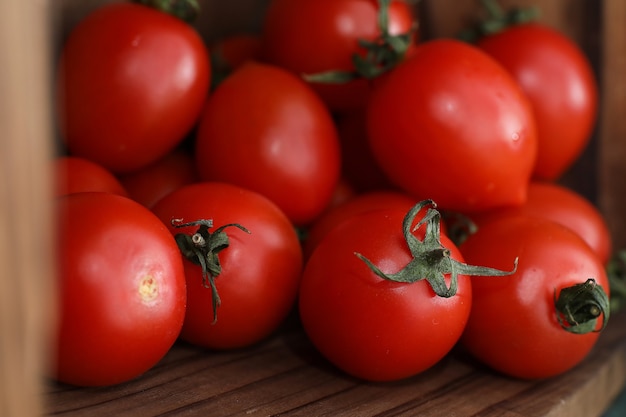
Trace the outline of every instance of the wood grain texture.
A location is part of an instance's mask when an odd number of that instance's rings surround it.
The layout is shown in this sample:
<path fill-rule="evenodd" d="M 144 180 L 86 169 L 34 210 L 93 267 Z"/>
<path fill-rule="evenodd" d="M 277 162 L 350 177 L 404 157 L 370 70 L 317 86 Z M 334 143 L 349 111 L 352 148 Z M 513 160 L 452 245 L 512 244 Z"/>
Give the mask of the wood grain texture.
<path fill-rule="evenodd" d="M 626 27 L 624 23 L 626 19 L 626 2 L 619 0 L 603 0 L 602 65 L 601 75 L 603 92 L 601 106 L 599 156 L 597 163 L 599 175 L 600 205 L 606 216 L 613 234 L 615 248 L 626 248 Z"/>
<path fill-rule="evenodd" d="M 42 411 L 39 399 L 41 392 L 41 374 L 46 362 L 44 341 L 51 324 L 48 320 L 51 310 L 50 300 L 54 299 L 50 276 L 52 268 L 50 189 L 47 181 L 50 177 L 47 171 L 50 139 L 48 80 L 48 12 L 44 2 L 19 1 L 0 2 L 0 153 L 0 416 L 38 417 Z"/>
<path fill-rule="evenodd" d="M 259 416 L 405 416 L 438 417 L 444 416 L 517 417 L 598 417 L 617 395 L 626 379 L 626 314 L 621 314 L 613 319 L 586 360 L 573 370 L 555 378 L 538 381 L 527 381 L 504 377 L 482 367 L 457 349 L 439 364 L 421 375 L 394 383 L 371 383 L 359 381 L 336 370 L 317 354 L 296 322 L 290 322 L 275 336 L 255 347 L 232 352 L 212 352 L 180 343 L 152 370 L 135 380 L 118 386 L 102 388 L 75 388 L 51 382 L 45 399 L 47 415 L 72 417 L 102 415 L 129 416 L 183 416 L 187 415 L 226 416 L 244 415 Z"/>

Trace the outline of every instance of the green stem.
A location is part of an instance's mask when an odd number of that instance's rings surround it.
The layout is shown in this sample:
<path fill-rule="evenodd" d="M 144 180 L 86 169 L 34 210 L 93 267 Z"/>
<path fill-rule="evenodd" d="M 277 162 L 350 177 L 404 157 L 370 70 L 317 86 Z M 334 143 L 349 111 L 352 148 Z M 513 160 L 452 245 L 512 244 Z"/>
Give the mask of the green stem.
<path fill-rule="evenodd" d="M 132 0 L 136 3 L 145 5 L 156 9 L 160 11 L 174 16 L 188 23 L 192 23 L 196 19 L 200 12 L 200 7 L 197 0 Z"/>
<path fill-rule="evenodd" d="M 451 258 L 450 250 L 442 245 L 440 241 L 440 214 L 436 209 L 435 203 L 431 200 L 424 200 L 415 205 L 407 214 L 403 221 L 403 235 L 413 259 L 402 269 L 396 273 L 386 274 L 364 256 L 358 253 L 354 253 L 358 258 L 365 262 L 372 271 L 381 278 L 392 281 L 406 283 L 413 283 L 425 279 L 437 295 L 446 298 L 454 296 L 457 292 L 458 282 L 458 275 L 483 276 L 504 276 L 513 274 L 517 268 L 517 258 L 512 271 L 502 271 L 497 269 L 480 266 L 468 265 Z M 424 237 L 421 241 L 412 232 L 423 226 L 427 226 Z M 416 217 L 424 207 L 428 207 L 427 211 L 414 228 L 412 226 Z M 445 277 L 450 274 L 450 287 L 446 286 Z"/>
<path fill-rule="evenodd" d="M 569 332 L 577 334 L 583 334 L 591 332 L 598 332 L 604 329 L 609 319 L 610 313 L 610 309 L 609 298 L 601 286 L 597 284 L 594 279 L 590 278 L 585 282 L 561 289 L 558 298 L 555 289 L 554 300 L 557 314 L 557 318 L 562 328 Z M 597 329 L 597 319 L 602 316 L 602 323 L 600 329 Z"/>
<path fill-rule="evenodd" d="M 184 233 L 179 233 L 175 235 L 175 239 L 180 250 L 183 256 L 193 263 L 200 266 L 202 270 L 203 286 L 212 290 L 213 323 L 217 322 L 217 310 L 221 303 L 215 282 L 215 278 L 220 275 L 222 269 L 219 257 L 219 253 L 230 246 L 228 235 L 223 230 L 229 227 L 236 227 L 249 234 L 251 232 L 244 227 L 235 223 L 223 225 L 211 232 L 209 231 L 213 226 L 213 221 L 204 219 L 186 223 L 183 223 L 181 219 L 173 219 L 171 222 L 174 227 L 178 228 L 198 226 L 197 231 L 191 235 Z"/>
<path fill-rule="evenodd" d="M 309 82 L 333 84 L 342 84 L 359 78 L 372 79 L 377 77 L 395 67 L 404 57 L 412 41 L 414 29 L 406 33 L 392 36 L 389 32 L 389 9 L 391 0 L 378 0 L 379 9 L 378 14 L 378 25 L 380 32 L 379 37 L 373 41 L 360 39 L 358 43 L 366 52 L 364 56 L 360 54 L 354 54 L 351 59 L 356 70 L 352 71 L 332 70 L 314 74 L 304 74 L 304 79 Z"/>

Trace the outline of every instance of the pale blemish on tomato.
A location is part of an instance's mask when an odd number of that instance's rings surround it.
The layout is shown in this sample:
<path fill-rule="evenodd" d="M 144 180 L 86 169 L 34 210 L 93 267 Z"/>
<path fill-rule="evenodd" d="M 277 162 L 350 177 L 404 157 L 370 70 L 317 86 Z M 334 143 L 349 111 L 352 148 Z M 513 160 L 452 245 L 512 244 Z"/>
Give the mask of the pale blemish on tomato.
<path fill-rule="evenodd" d="M 141 299 L 144 303 L 149 303 L 155 300 L 158 296 L 159 292 L 159 288 L 157 280 L 153 276 L 148 274 L 144 276 L 141 280 L 139 284 L 139 292 Z"/>

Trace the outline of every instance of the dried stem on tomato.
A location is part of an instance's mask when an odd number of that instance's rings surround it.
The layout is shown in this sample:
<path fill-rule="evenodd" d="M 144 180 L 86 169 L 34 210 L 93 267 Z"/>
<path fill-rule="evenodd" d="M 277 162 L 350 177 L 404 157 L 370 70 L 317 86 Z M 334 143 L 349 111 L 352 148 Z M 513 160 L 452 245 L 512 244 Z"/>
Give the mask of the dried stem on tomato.
<path fill-rule="evenodd" d="M 609 298 L 601 286 L 597 284 L 593 278 L 589 278 L 586 282 L 577 284 L 562 289 L 557 297 L 556 290 L 554 296 L 555 307 L 557 312 L 557 318 L 562 328 L 572 333 L 579 334 L 583 334 L 591 332 L 598 332 L 604 329 L 608 321 L 610 313 L 610 309 Z M 597 330 L 597 322 L 599 317 L 602 317 L 602 325 Z"/>
<path fill-rule="evenodd" d="M 228 247 L 230 243 L 228 236 L 223 230 L 229 227 L 236 227 L 245 232 L 250 233 L 248 229 L 236 223 L 227 224 L 219 227 L 212 232 L 208 231 L 213 227 L 213 221 L 204 219 L 186 223 L 183 223 L 181 219 L 172 219 L 172 225 L 178 228 L 198 226 L 197 231 L 191 235 L 184 233 L 179 233 L 175 235 L 176 242 L 183 256 L 194 264 L 198 265 L 202 268 L 203 286 L 211 289 L 212 293 L 213 323 L 217 322 L 217 310 L 221 302 L 214 279 L 221 273 L 222 269 L 219 257 L 220 252 Z"/>
<path fill-rule="evenodd" d="M 437 295 L 446 298 L 454 296 L 457 291 L 458 275 L 481 276 L 506 276 L 515 273 L 517 266 L 517 258 L 511 271 L 504 271 L 488 267 L 468 265 L 451 258 L 449 249 L 444 247 L 440 241 L 440 225 L 441 215 L 436 209 L 436 204 L 431 200 L 424 200 L 415 205 L 406 215 L 403 222 L 403 234 L 413 259 L 402 269 L 398 273 L 388 274 L 383 272 L 369 260 L 359 253 L 354 253 L 358 258 L 364 261 L 373 272 L 381 278 L 397 282 L 412 283 L 426 279 Z M 425 224 L 426 228 L 423 240 L 418 239 L 412 232 Z M 413 229 L 412 225 L 417 215 L 424 207 L 428 207 L 427 212 Z M 450 274 L 450 287 L 446 285 L 445 274 Z"/>

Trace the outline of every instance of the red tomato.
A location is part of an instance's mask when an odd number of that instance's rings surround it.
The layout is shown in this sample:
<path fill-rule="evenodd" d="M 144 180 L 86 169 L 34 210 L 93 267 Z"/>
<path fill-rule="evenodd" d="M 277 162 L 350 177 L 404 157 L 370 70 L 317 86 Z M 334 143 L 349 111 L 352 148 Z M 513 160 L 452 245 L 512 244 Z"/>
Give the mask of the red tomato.
<path fill-rule="evenodd" d="M 84 192 L 65 196 L 58 199 L 57 211 L 59 218 L 57 233 L 59 306 L 59 319 L 56 337 L 56 377 L 59 381 L 80 386 L 101 386 L 117 384 L 135 378 L 155 365 L 168 351 L 179 335 L 185 314 L 186 292 L 182 259 L 175 241 L 159 219 L 146 208 L 128 198 L 108 193 L 96 192 Z"/>
<path fill-rule="evenodd" d="M 365 110 L 357 110 L 359 111 L 345 112 L 338 116 L 336 121 L 337 125 L 341 148 L 342 163 L 341 165 L 343 177 L 359 192 L 375 191 L 393 188 L 389 180 L 380 168 L 368 143 Z"/>
<path fill-rule="evenodd" d="M 54 172 L 55 186 L 54 195 L 58 196 L 80 192 L 93 191 L 108 192 L 124 196 L 128 196 L 128 192 L 112 172 L 98 164 L 90 160 L 84 158 L 68 156 L 62 156 L 54 159 Z"/>
<path fill-rule="evenodd" d="M 537 126 L 538 146 L 537 162 L 533 174 L 535 178 L 553 180 L 561 176 L 581 154 L 592 135 L 596 119 L 598 104 L 598 91 L 593 69 L 583 52 L 572 40 L 555 30 L 537 23 L 530 23 L 509 27 L 504 31 L 482 38 L 477 45 L 496 59 L 511 72 L 531 101 Z"/>
<path fill-rule="evenodd" d="M 120 175 L 119 179 L 128 192 L 131 198 L 145 206 L 150 208 L 161 198 L 179 187 L 199 181 L 195 166 L 194 158 L 189 152 L 183 149 L 179 149 L 170 153 L 156 162 L 137 171 L 124 175 Z"/>
<path fill-rule="evenodd" d="M 184 186 L 166 196 L 152 208 L 174 235 L 185 234 L 187 241 L 201 230 L 199 226 L 175 227 L 179 223 L 189 223 L 201 220 L 211 220 L 215 227 L 207 230 L 217 239 L 227 237 L 229 245 L 217 253 L 222 270 L 210 276 L 203 276 L 202 268 L 188 258 L 184 261 L 188 291 L 188 306 L 181 335 L 182 339 L 194 344 L 215 349 L 229 349 L 247 346 L 256 343 L 277 329 L 295 304 L 302 266 L 302 255 L 299 241 L 295 230 L 283 212 L 268 199 L 257 193 L 226 183 L 207 182 Z M 212 280 L 221 303 L 214 308 L 210 280 Z M 225 227 L 221 236 L 215 233 L 220 227 Z M 247 230 L 243 230 L 232 224 L 238 224 Z"/>
<path fill-rule="evenodd" d="M 355 69 L 352 59 L 354 54 L 364 55 L 365 51 L 359 44 L 359 40 L 375 41 L 381 34 L 378 17 L 379 11 L 378 1 L 372 0 L 272 0 L 268 7 L 263 24 L 262 37 L 264 60 L 288 69 L 297 74 L 314 74 L 334 70 L 351 71 Z M 332 110 L 341 111 L 364 107 L 369 93 L 369 82 L 364 78 L 341 84 L 312 83 L 312 87 L 316 90 Z M 394 35 L 409 33 L 416 27 L 416 19 L 410 6 L 403 1 L 391 1 L 388 13 L 389 34 Z"/>
<path fill-rule="evenodd" d="M 544 218 L 561 224 L 573 230 L 594 250 L 603 264 L 607 263 L 612 255 L 612 238 L 606 222 L 600 211 L 587 199 L 573 190 L 555 183 L 532 181 L 529 186 L 527 201 L 522 206 L 487 211 L 483 213 L 478 213 L 469 217 L 480 227 L 485 222 L 497 217 L 522 214 Z"/>
<path fill-rule="evenodd" d="M 220 84 L 209 99 L 198 128 L 195 153 L 197 169 L 201 178 L 205 180 L 229 182 L 260 193 L 275 202 L 293 222 L 299 225 L 308 223 L 317 216 L 328 206 L 339 178 L 340 164 L 339 145 L 334 122 L 328 110 L 305 82 L 282 68 L 248 61 Z"/>
<path fill-rule="evenodd" d="M 258 60 L 261 56 L 261 40 L 259 36 L 253 34 L 241 33 L 221 38 L 212 44 L 210 49 L 212 56 L 213 70 L 219 70 L 225 72 L 229 72 L 238 67 L 249 60 Z"/>
<path fill-rule="evenodd" d="M 450 39 L 427 41 L 417 47 L 413 55 L 387 74 L 373 91 L 367 112 L 369 142 L 375 157 L 391 181 L 404 190 L 420 198 L 432 198 L 443 210 L 474 211 L 498 206 L 522 204 L 525 200 L 527 187 L 535 161 L 537 142 L 531 107 L 523 92 L 509 73 L 492 58 L 474 46 Z"/>
<path fill-rule="evenodd" d="M 472 277 L 473 299 L 472 311 L 462 340 L 463 344 L 472 355 L 492 368 L 509 376 L 532 379 L 552 377 L 570 370 L 585 358 L 596 342 L 599 332 L 579 334 L 567 330 L 561 325 L 559 318 L 563 319 L 563 313 L 556 310 L 555 299 L 564 294 L 565 288 L 584 283 L 590 278 L 608 294 L 608 281 L 602 264 L 587 244 L 571 230 L 557 223 L 544 219 L 525 216 L 517 216 L 496 220 L 485 225 L 463 243 L 460 248 L 467 262 L 498 268 L 508 266 L 515 258 L 520 259 L 515 274 L 505 277 Z M 589 318 L 581 319 L 580 312 L 593 308 L 605 313 L 604 317 L 588 321 L 592 329 L 599 330 L 602 321 L 609 318 L 608 299 L 604 299 L 600 307 L 596 301 L 590 308 L 586 303 L 580 311 L 572 306 L 573 318 L 584 324 Z"/>
<path fill-rule="evenodd" d="M 400 192 L 392 191 L 370 191 L 353 197 L 345 202 L 329 209 L 320 217 L 313 222 L 306 232 L 306 238 L 303 244 L 305 258 L 308 258 L 319 243 L 329 232 L 343 222 L 362 213 L 383 209 L 388 209 L 392 208 L 400 210 L 406 213 L 418 202 L 414 198 Z"/>
<path fill-rule="evenodd" d="M 454 280 L 451 275 L 452 267 L 458 268 L 463 259 L 456 246 L 443 235 L 439 237 L 438 223 L 439 215 L 429 210 L 422 218 L 423 206 L 420 202 L 405 217 L 405 211 L 396 209 L 370 211 L 346 220 L 327 234 L 307 262 L 300 287 L 299 308 L 302 324 L 308 336 L 321 354 L 336 366 L 351 375 L 368 380 L 381 381 L 396 380 L 414 375 L 429 368 L 443 358 L 457 342 L 462 333 L 469 315 L 472 301 L 472 291 L 469 278 L 457 269 Z M 428 220 L 427 227 L 416 222 Z"/>
<path fill-rule="evenodd" d="M 106 5 L 90 14 L 74 28 L 64 45 L 59 64 L 57 86 L 59 122 L 63 138 L 72 154 L 90 159 L 117 173 L 137 170 L 161 158 L 174 148 L 193 127 L 205 101 L 210 81 L 210 65 L 208 52 L 198 33 L 189 25 L 170 15 L 136 3 L 116 3 Z"/>

